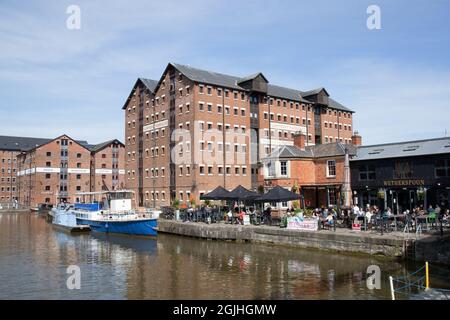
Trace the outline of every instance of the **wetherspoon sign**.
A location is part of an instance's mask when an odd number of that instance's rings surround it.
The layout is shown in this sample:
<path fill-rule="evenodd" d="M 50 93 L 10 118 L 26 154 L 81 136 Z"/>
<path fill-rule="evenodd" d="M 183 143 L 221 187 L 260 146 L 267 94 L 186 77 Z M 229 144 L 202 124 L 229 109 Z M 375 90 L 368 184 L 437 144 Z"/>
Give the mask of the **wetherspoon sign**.
<path fill-rule="evenodd" d="M 424 186 L 425 184 L 425 180 L 421 179 L 412 179 L 406 180 L 385 180 L 384 182 L 384 186 Z"/>

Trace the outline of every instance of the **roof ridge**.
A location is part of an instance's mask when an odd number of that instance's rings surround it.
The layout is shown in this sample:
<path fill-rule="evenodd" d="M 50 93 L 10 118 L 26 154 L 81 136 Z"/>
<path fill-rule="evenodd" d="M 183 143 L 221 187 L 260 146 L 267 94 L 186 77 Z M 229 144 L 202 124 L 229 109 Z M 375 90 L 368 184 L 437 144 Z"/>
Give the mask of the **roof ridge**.
<path fill-rule="evenodd" d="M 389 146 L 403 144 L 413 143 L 426 142 L 434 141 L 447 140 L 445 139 L 450 140 L 450 137 L 443 137 L 439 138 L 434 138 L 418 140 L 405 141 L 395 142 L 386 143 L 382 144 L 366 145 L 362 146 L 358 146 L 358 148 L 369 148 L 376 147 Z"/>
<path fill-rule="evenodd" d="M 170 64 L 174 65 L 175 66 L 179 66 L 183 67 L 200 71 L 207 72 L 219 75 L 221 75 L 229 77 L 237 78 L 239 79 L 244 77 L 241 77 L 233 75 L 223 73 L 209 70 L 190 66 L 191 65 L 187 65 L 176 63 L 171 62 Z"/>

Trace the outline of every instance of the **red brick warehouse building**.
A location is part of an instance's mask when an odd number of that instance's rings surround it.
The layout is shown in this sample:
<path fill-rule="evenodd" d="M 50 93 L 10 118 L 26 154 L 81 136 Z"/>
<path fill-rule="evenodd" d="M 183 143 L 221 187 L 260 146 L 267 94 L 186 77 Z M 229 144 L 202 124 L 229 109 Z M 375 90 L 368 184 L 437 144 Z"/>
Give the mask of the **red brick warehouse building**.
<path fill-rule="evenodd" d="M 17 177 L 17 155 L 19 155 L 22 150 L 28 149 L 48 141 L 48 139 L 22 137 L 0 136 L 0 203 L 9 203 L 13 200 L 18 200 Z"/>
<path fill-rule="evenodd" d="M 345 144 L 338 142 L 310 146 L 306 146 L 306 137 L 302 134 L 294 135 L 294 146 L 284 146 L 280 147 L 267 157 L 263 159 L 264 169 L 264 185 L 266 189 L 278 185 L 302 195 L 303 202 L 302 205 L 308 208 L 316 208 L 342 205 L 344 193 L 345 173 L 345 163 L 346 151 L 349 159 L 355 157 L 357 153 L 357 148 L 361 143 L 361 137 L 355 133 L 352 144 Z M 289 203 L 273 204 L 280 209 L 285 209 L 290 205 Z M 350 170 L 350 163 L 347 162 L 348 170 Z"/>
<path fill-rule="evenodd" d="M 332 99 L 326 89 L 322 88 L 307 91 L 303 91 L 272 85 L 262 73 L 244 77 L 238 77 L 198 69 L 169 62 L 159 81 L 138 78 L 123 107 L 125 113 L 126 187 L 137 191 L 139 206 L 168 206 L 174 198 L 187 202 L 191 197 L 197 200 L 201 194 L 210 191 L 220 184 L 229 190 L 240 184 L 254 191 L 264 184 L 261 159 L 267 156 L 280 146 L 293 144 L 293 134 L 301 133 L 307 136 L 307 146 L 338 142 L 351 145 L 353 133 L 353 111 Z"/>
<path fill-rule="evenodd" d="M 90 145 L 85 141 L 76 141 L 65 134 L 57 138 L 45 141 L 40 144 L 24 150 L 17 156 L 17 196 L 20 204 L 32 207 L 36 207 L 41 204 L 54 205 L 62 201 L 75 202 L 81 200 L 77 193 L 94 191 L 123 189 L 124 185 L 124 145 L 116 139 L 96 145 Z"/>

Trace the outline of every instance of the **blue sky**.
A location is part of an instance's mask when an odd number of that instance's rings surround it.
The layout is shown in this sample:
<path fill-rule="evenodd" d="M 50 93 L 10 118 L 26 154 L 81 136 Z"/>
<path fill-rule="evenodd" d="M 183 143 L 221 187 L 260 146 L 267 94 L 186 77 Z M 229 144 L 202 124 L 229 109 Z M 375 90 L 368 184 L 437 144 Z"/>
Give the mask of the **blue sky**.
<path fill-rule="evenodd" d="M 446 128 L 450 135 L 450 0 L 410 1 L 393 0 L 293 1 L 223 1 L 203 0 L 181 1 L 76 1 L 29 1 L 25 2 L 2 0 L 0 8 L 0 135 L 54 137 L 63 133 L 95 143 L 114 138 L 124 139 L 124 122 L 121 108 L 137 77 L 158 79 L 168 62 L 176 62 L 219 72 L 242 76 L 262 71 L 271 83 L 304 90 L 325 86 L 334 99 L 356 111 L 354 126 L 363 136 L 364 144 L 370 144 L 444 136 Z M 66 29 L 67 8 L 71 3 L 81 7 L 81 30 Z M 381 30 L 368 30 L 366 8 L 373 3 L 381 8 Z"/>

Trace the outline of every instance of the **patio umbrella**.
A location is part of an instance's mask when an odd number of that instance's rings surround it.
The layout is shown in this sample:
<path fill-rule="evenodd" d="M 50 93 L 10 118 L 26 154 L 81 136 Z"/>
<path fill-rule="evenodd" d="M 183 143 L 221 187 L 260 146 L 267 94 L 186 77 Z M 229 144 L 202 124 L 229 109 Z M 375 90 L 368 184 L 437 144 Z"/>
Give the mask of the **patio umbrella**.
<path fill-rule="evenodd" d="M 200 200 L 229 200 L 230 198 L 230 192 L 220 186 L 219 186 L 212 191 L 200 197 Z"/>
<path fill-rule="evenodd" d="M 275 187 L 271 189 L 271 190 L 255 200 L 257 202 L 285 202 L 294 200 L 298 200 L 300 199 L 300 195 L 292 192 L 280 186 L 275 186 Z"/>
<path fill-rule="evenodd" d="M 247 189 L 240 185 L 238 186 L 229 193 L 229 199 L 238 200 L 238 202 L 241 201 L 246 201 L 253 200 L 259 197 L 259 193 L 253 192 Z"/>

